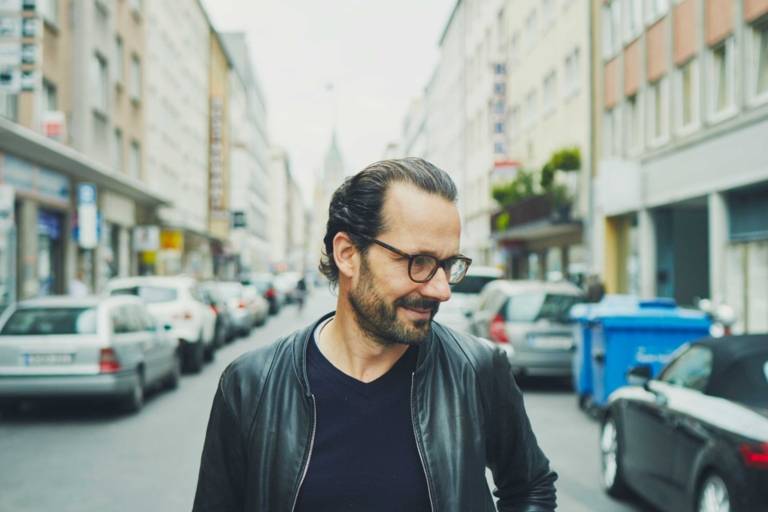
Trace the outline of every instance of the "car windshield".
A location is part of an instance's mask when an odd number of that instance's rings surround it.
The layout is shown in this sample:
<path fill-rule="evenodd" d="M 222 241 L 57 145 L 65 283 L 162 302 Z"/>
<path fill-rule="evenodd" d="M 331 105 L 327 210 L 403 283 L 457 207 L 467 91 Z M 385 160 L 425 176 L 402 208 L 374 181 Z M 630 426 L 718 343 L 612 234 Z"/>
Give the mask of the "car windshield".
<path fill-rule="evenodd" d="M 568 311 L 575 304 L 582 301 L 581 297 L 573 295 L 541 293 L 524 293 L 510 296 L 507 303 L 506 314 L 507 320 L 511 322 L 533 322 L 541 319 L 565 323 L 569 321 Z"/>
<path fill-rule="evenodd" d="M 452 286 L 452 293 L 475 294 L 479 294 L 486 284 L 497 279 L 496 277 L 490 276 L 479 276 L 467 275 L 462 281 Z"/>
<path fill-rule="evenodd" d="M 16 310 L 10 317 L 1 330 L 0 335 L 9 336 L 56 335 L 95 334 L 97 329 L 97 310 L 91 307 L 75 308 L 56 308 L 40 307 L 38 308 L 25 308 Z"/>
<path fill-rule="evenodd" d="M 141 286 L 118 288 L 111 291 L 111 295 L 134 295 L 139 297 L 146 303 L 154 303 L 171 302 L 177 300 L 178 294 L 177 290 L 175 288 L 156 286 L 141 285 Z"/>

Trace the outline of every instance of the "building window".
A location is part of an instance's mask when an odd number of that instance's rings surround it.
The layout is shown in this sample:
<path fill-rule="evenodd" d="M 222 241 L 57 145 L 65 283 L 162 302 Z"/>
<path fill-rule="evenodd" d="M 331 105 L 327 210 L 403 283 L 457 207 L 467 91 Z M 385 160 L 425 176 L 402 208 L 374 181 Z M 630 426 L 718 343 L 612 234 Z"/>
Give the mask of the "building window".
<path fill-rule="evenodd" d="M 753 75 L 750 79 L 750 84 L 751 94 L 753 101 L 758 102 L 768 101 L 768 20 L 765 21 L 752 27 L 751 32 L 751 65 L 750 67 L 753 71 Z"/>
<path fill-rule="evenodd" d="M 113 153 L 113 166 L 116 171 L 123 171 L 123 137 L 122 132 L 118 127 L 114 130 Z"/>
<path fill-rule="evenodd" d="M 566 97 L 569 97 L 577 92 L 580 87 L 580 53 L 579 48 L 574 48 L 573 51 L 566 56 L 564 74 L 565 77 L 564 82 L 563 92 Z"/>
<path fill-rule="evenodd" d="M 556 71 L 552 71 L 546 75 L 543 82 L 542 101 L 542 114 L 546 115 L 554 111 L 556 103 L 557 87 Z"/>
<path fill-rule="evenodd" d="M 142 82 L 141 73 L 141 65 L 138 56 L 133 55 L 131 59 L 131 66 L 130 89 L 130 96 L 133 101 L 139 101 L 141 98 L 141 86 Z"/>
<path fill-rule="evenodd" d="M 41 15 L 44 21 L 56 27 L 58 23 L 58 0 L 39 0 L 38 8 Z"/>
<path fill-rule="evenodd" d="M 108 71 L 106 58 L 95 52 L 92 59 L 92 72 L 93 96 L 94 108 L 104 115 L 108 112 Z"/>
<path fill-rule="evenodd" d="M 699 122 L 699 81 L 698 63 L 697 59 L 692 59 L 675 69 L 675 110 L 676 126 L 678 131 L 685 132 L 696 127 Z"/>
<path fill-rule="evenodd" d="M 604 5 L 602 15 L 603 41 L 602 43 L 603 49 L 603 55 L 604 59 L 610 59 L 620 51 L 621 47 L 621 0 L 615 0 Z"/>
<path fill-rule="evenodd" d="M 121 84 L 124 79 L 124 47 L 122 38 L 118 35 L 115 40 L 115 79 L 116 83 Z"/>
<path fill-rule="evenodd" d="M 140 145 L 136 140 L 132 141 L 130 146 L 129 163 L 129 176 L 139 179 L 141 175 L 141 152 Z"/>
<path fill-rule="evenodd" d="M 710 50 L 709 55 L 709 74 L 708 81 L 710 92 L 709 98 L 710 116 L 716 119 L 730 113 L 735 105 L 735 91 L 734 82 L 735 78 L 734 39 L 732 36 Z"/>
<path fill-rule="evenodd" d="M 631 154 L 637 153 L 641 149 L 642 124 L 641 113 L 642 111 L 639 99 L 638 94 L 630 96 L 626 98 L 626 117 L 625 121 L 626 131 L 626 144 L 627 152 Z"/>
<path fill-rule="evenodd" d="M 603 155 L 607 158 L 619 156 L 618 145 L 618 139 L 620 138 L 617 133 L 617 119 L 618 109 L 615 107 L 605 111 L 603 117 Z"/>
<path fill-rule="evenodd" d="M 525 105 L 524 118 L 525 127 L 529 127 L 535 124 L 537 120 L 537 100 L 535 91 L 530 91 L 526 97 Z"/>
<path fill-rule="evenodd" d="M 43 80 L 44 106 L 46 111 L 58 111 L 57 88 L 55 84 L 51 82 L 46 79 Z"/>
<path fill-rule="evenodd" d="M 525 45 L 527 50 L 531 49 L 535 46 L 536 42 L 538 26 L 537 12 L 535 8 L 529 14 L 526 19 L 525 26 Z"/>
<path fill-rule="evenodd" d="M 668 12 L 669 6 L 669 0 L 645 0 L 646 23 L 650 25 L 654 23 Z"/>
<path fill-rule="evenodd" d="M 631 41 L 640 35 L 643 29 L 642 14 L 643 5 L 642 4 L 643 0 L 625 0 L 624 34 L 624 42 L 627 43 Z"/>
<path fill-rule="evenodd" d="M 508 124 L 509 140 L 515 140 L 518 136 L 520 132 L 520 110 L 519 106 L 515 105 L 509 111 L 508 120 Z"/>
<path fill-rule="evenodd" d="M 669 105 L 668 82 L 666 77 L 648 85 L 648 140 L 651 145 L 659 145 L 665 143 L 668 136 L 668 119 Z"/>
<path fill-rule="evenodd" d="M 554 23 L 556 16 L 556 8 L 554 0 L 541 0 L 542 18 L 542 29 L 545 30 Z"/>

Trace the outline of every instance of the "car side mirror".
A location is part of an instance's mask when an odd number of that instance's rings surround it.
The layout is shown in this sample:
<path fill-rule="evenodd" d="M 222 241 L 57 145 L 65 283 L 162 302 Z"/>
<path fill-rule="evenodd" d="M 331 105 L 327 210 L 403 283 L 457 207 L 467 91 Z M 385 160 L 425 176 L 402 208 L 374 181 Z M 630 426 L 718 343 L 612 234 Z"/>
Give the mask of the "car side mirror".
<path fill-rule="evenodd" d="M 630 385 L 646 387 L 648 383 L 652 378 L 652 369 L 650 365 L 643 364 L 634 367 L 629 370 L 627 374 L 627 381 Z"/>
<path fill-rule="evenodd" d="M 173 327 L 171 324 L 167 323 L 163 324 L 163 330 L 167 332 L 171 331 Z"/>
<path fill-rule="evenodd" d="M 467 319 L 472 319 L 474 315 L 474 312 L 471 310 L 466 310 L 465 309 L 464 314 Z"/>

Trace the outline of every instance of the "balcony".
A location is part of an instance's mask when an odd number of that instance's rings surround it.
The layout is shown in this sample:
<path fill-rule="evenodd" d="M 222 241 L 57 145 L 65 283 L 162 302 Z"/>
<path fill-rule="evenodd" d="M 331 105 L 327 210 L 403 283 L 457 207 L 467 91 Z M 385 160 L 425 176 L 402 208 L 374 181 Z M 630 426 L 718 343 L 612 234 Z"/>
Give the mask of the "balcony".
<path fill-rule="evenodd" d="M 510 205 L 503 207 L 490 217 L 490 227 L 493 238 L 500 241 L 507 240 L 530 240 L 573 233 L 581 231 L 581 221 L 573 218 L 572 213 L 573 201 L 557 202 L 552 194 L 543 194 L 523 199 Z"/>

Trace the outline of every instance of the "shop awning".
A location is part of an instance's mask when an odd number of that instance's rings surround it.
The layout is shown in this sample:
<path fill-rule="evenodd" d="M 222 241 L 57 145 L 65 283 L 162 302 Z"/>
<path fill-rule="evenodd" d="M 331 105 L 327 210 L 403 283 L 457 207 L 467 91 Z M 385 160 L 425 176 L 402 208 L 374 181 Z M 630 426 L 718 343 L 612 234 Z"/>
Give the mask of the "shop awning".
<path fill-rule="evenodd" d="M 37 133 L 27 128 L 0 117 L 0 150 L 38 165 L 66 175 L 76 180 L 93 183 L 102 188 L 119 194 L 149 206 L 171 206 L 171 200 L 153 192 L 140 180 L 113 172 L 107 167 L 84 155 L 75 149 Z"/>

